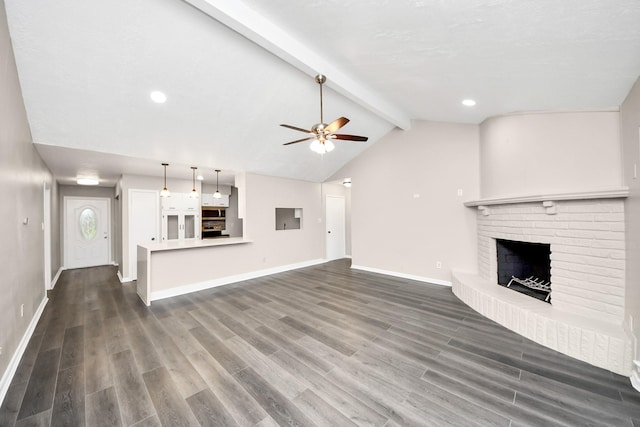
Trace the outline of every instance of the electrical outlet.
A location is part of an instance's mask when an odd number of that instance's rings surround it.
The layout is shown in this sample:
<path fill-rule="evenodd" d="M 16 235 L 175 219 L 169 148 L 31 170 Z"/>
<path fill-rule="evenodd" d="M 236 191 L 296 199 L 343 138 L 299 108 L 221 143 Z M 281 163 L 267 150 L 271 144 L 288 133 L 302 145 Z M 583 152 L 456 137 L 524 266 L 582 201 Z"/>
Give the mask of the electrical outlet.
<path fill-rule="evenodd" d="M 21 317 L 24 317 L 24 304 L 21 304 L 20 311 Z"/>
<path fill-rule="evenodd" d="M 420 194 L 418 193 L 414 193 L 413 196 L 413 198 L 420 198 Z"/>
<path fill-rule="evenodd" d="M 437 269 L 441 269 L 442 267 L 442 263 L 441 261 L 437 261 L 436 263 L 436 267 Z"/>
<path fill-rule="evenodd" d="M 463 196 L 463 189 L 457 189 L 457 196 Z"/>

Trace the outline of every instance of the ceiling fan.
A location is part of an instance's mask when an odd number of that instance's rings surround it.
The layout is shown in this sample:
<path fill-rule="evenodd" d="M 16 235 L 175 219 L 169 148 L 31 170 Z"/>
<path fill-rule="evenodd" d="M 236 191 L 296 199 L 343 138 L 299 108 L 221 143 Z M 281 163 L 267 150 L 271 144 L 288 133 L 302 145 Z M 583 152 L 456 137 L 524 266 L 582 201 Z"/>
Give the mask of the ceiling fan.
<path fill-rule="evenodd" d="M 324 123 L 323 116 L 323 97 L 322 86 L 327 81 L 324 75 L 319 74 L 315 77 L 315 81 L 320 85 L 320 122 L 312 126 L 310 130 L 286 124 L 281 124 L 281 126 L 309 134 L 307 137 L 283 144 L 284 145 L 290 145 L 309 140 L 313 140 L 309 149 L 321 154 L 332 151 L 335 147 L 332 141 L 333 139 L 360 142 L 366 142 L 368 137 L 354 135 L 340 134 L 334 133 L 350 121 L 345 117 L 341 117 L 328 124 Z"/>

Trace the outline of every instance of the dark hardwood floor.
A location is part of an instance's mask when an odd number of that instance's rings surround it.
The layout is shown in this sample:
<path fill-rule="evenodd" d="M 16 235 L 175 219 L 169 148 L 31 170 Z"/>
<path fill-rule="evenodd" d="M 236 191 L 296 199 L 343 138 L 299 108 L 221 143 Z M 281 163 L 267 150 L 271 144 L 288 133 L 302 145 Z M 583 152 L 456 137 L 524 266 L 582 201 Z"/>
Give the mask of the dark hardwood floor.
<path fill-rule="evenodd" d="M 484 318 L 457 300 L 448 288 L 352 270 L 347 259 L 155 302 L 149 309 L 139 301 L 132 284 L 120 285 L 113 266 L 64 271 L 27 348 L 0 411 L 0 426 L 187 426 L 272 426 L 276 425 L 323 426 L 464 426 L 576 425 L 640 426 L 640 395 L 631 388 L 629 380 L 546 349 Z"/>

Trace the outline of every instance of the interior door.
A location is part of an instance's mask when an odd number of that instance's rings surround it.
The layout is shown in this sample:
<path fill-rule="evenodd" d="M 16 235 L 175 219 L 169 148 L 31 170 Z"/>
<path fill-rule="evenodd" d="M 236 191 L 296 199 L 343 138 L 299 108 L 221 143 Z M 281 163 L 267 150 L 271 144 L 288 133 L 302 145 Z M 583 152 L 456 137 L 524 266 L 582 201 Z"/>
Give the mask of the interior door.
<path fill-rule="evenodd" d="M 92 198 L 64 197 L 65 222 L 64 235 L 65 251 L 65 268 L 78 268 L 109 264 L 111 243 L 110 232 L 110 198 Z"/>
<path fill-rule="evenodd" d="M 326 259 L 330 260 L 344 258 L 346 254 L 345 211 L 345 201 L 344 197 L 338 196 L 327 196 L 326 199 Z"/>
<path fill-rule="evenodd" d="M 130 280 L 137 280 L 137 245 L 142 244 L 153 243 L 158 242 L 160 209 L 159 206 L 159 195 L 158 191 L 150 190 L 129 189 L 129 273 L 126 277 Z"/>

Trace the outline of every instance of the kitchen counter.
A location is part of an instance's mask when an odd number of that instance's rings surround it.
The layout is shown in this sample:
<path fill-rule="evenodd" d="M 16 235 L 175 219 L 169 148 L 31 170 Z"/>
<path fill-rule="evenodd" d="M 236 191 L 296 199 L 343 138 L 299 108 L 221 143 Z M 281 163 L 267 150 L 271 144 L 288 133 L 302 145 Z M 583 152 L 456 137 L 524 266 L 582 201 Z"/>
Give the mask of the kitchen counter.
<path fill-rule="evenodd" d="M 252 242 L 241 237 L 220 237 L 218 238 L 209 238 L 201 240 L 200 239 L 178 240 L 146 244 L 138 246 L 152 252 L 160 251 L 187 249 L 200 248 L 213 246 L 217 246 L 241 244 L 251 243 Z"/>
<path fill-rule="evenodd" d="M 146 305 L 150 305 L 152 300 L 159 299 L 172 295 L 174 289 L 182 287 L 184 292 L 185 285 L 190 284 L 195 289 L 202 283 L 216 279 L 220 269 L 215 267 L 229 264 L 229 260 L 239 259 L 236 255 L 238 246 L 252 243 L 252 241 L 239 237 L 231 237 L 201 240 L 185 240 L 137 245 L 137 267 L 138 275 L 136 287 L 137 293 L 141 299 Z"/>

